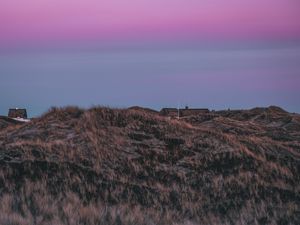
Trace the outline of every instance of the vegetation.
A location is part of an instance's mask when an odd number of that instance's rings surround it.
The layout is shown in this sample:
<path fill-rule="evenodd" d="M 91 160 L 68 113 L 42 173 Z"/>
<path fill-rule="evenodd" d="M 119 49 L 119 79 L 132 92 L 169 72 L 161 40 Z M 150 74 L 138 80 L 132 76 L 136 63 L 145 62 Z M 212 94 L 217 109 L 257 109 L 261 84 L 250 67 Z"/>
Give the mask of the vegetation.
<path fill-rule="evenodd" d="M 137 225 L 172 224 L 176 225 L 217 224 L 300 224 L 300 115 L 286 112 L 278 107 L 260 108 L 249 110 L 209 112 L 176 120 L 164 117 L 154 111 L 137 107 L 129 109 L 114 109 L 97 107 L 85 110 L 74 107 L 54 108 L 39 118 L 25 124 L 13 123 L 0 117 L 0 224 L 71 224 L 92 224 Z"/>

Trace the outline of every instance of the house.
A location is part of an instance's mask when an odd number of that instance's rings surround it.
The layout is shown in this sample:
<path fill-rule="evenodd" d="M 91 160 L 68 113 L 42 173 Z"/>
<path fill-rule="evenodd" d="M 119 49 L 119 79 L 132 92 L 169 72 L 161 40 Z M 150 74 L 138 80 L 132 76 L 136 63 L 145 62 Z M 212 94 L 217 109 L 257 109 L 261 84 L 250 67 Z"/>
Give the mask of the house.
<path fill-rule="evenodd" d="M 190 108 L 186 106 L 184 109 L 180 109 L 180 116 L 188 116 L 197 115 L 205 113 L 209 113 L 210 112 L 209 109 L 205 108 Z"/>
<path fill-rule="evenodd" d="M 173 117 L 171 118 L 178 117 L 183 117 L 188 116 L 197 115 L 205 113 L 209 113 L 209 109 L 205 108 L 190 108 L 186 106 L 185 108 L 178 108 L 180 109 L 174 108 L 165 108 L 161 109 L 160 114 L 164 116 Z"/>
<path fill-rule="evenodd" d="M 165 116 L 174 117 L 178 117 L 179 115 L 178 109 L 176 108 L 162 108 L 160 112 L 161 115 Z"/>
<path fill-rule="evenodd" d="M 16 108 L 12 109 L 9 109 L 8 116 L 8 117 L 13 118 L 18 118 L 27 119 L 27 113 L 26 109 L 23 109 Z"/>

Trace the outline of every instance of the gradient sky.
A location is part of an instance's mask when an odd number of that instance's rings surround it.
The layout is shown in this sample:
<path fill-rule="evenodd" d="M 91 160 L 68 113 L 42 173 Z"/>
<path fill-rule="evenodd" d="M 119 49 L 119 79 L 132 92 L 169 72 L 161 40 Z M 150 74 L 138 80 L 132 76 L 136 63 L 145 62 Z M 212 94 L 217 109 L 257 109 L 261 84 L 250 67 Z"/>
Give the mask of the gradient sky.
<path fill-rule="evenodd" d="M 300 37 L 300 1 L 295 0 L 189 0 L 72 0 L 1 0 L 0 5 L 0 43 L 10 44 L 34 42 L 46 42 L 78 40 L 86 41 L 91 40 L 132 39 L 136 38 L 143 39 L 198 38 L 237 39 L 244 38 L 248 39 L 255 38 L 271 39 Z"/>
<path fill-rule="evenodd" d="M 300 105 L 297 96 L 300 96 L 300 0 L 144 0 L 1 0 L 0 6 L 0 114 L 6 114 L 7 107 L 27 107 L 32 116 L 38 115 L 53 105 L 60 106 L 74 104 L 86 107 L 99 104 L 123 107 L 134 105 L 142 105 L 158 109 L 164 106 L 175 106 L 179 103 L 196 107 L 225 108 L 247 108 L 256 106 L 279 105 L 290 111 L 300 112 Z"/>

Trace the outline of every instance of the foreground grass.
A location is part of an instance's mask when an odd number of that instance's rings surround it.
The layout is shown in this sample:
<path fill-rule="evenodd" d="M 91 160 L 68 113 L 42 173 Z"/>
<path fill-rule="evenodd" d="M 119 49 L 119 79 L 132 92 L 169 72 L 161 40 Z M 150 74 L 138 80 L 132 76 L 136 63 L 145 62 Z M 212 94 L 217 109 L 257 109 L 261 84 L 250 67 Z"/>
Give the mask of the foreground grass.
<path fill-rule="evenodd" d="M 137 108 L 125 110 L 121 109 L 95 108 L 84 110 L 74 107 L 54 108 L 44 115 L 25 125 L 16 124 L 6 125 L 0 131 L 0 224 L 146 224 L 299 224 L 300 180 L 300 120 L 298 114 L 290 114 L 278 108 L 257 109 L 242 111 L 222 111 L 174 120 L 163 117 L 156 112 Z"/>

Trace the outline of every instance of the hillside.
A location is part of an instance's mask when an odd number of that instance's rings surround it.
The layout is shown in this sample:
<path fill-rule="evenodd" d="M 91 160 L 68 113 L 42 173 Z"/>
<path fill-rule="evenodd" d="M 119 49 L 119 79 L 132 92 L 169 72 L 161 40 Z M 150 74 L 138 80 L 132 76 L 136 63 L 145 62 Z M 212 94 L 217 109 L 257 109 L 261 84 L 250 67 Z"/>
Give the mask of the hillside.
<path fill-rule="evenodd" d="M 6 128 L 12 125 L 18 124 L 22 124 L 23 123 L 17 120 L 13 119 L 12 119 L 8 117 L 4 116 L 0 116 L 0 132 L 5 128 Z"/>
<path fill-rule="evenodd" d="M 113 224 L 118 225 L 187 224 L 300 224 L 300 115 L 289 113 L 278 107 L 267 107 L 248 110 L 218 111 L 178 119 L 169 119 L 152 110 L 135 107 L 128 109 L 95 108 L 84 110 L 74 107 L 54 108 L 39 118 L 34 119 L 29 124 L 11 123 L 0 117 L 0 224 Z"/>

